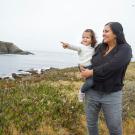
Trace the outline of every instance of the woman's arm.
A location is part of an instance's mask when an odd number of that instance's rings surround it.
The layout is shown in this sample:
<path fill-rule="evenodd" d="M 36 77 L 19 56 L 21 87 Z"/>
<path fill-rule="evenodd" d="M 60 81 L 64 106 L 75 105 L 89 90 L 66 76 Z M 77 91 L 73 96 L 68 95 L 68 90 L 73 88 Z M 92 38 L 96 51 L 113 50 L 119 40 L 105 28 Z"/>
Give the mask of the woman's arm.
<path fill-rule="evenodd" d="M 92 76 L 97 80 L 105 80 L 113 74 L 114 74 L 115 71 L 118 71 L 116 70 L 122 67 L 126 67 L 129 62 L 130 62 L 132 55 L 132 51 L 130 47 L 130 46 L 125 45 L 127 46 L 122 45 L 124 46 L 120 47 L 119 51 L 114 55 L 110 61 L 106 62 L 106 63 L 99 66 L 94 67 L 92 70 L 87 69 L 83 69 L 81 72 L 81 76 L 87 78 Z"/>
<path fill-rule="evenodd" d="M 126 68 L 131 59 L 132 55 L 132 51 L 129 45 L 121 45 L 118 50 L 111 59 L 112 60 L 110 60 L 103 64 L 99 66 L 93 68 L 93 77 L 98 80 L 105 80 L 111 76 L 111 75 L 115 73 L 115 71 L 116 71 L 121 68 Z"/>

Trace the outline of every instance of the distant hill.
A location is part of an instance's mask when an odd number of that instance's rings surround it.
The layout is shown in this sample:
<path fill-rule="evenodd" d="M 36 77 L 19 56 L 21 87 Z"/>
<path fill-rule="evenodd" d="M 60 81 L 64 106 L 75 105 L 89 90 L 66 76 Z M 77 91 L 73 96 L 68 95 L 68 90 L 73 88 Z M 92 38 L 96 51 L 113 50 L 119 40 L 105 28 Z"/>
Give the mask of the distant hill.
<path fill-rule="evenodd" d="M 24 55 L 33 54 L 33 53 L 26 51 L 23 50 L 18 47 L 13 43 L 9 42 L 0 41 L 0 54 L 19 54 Z"/>

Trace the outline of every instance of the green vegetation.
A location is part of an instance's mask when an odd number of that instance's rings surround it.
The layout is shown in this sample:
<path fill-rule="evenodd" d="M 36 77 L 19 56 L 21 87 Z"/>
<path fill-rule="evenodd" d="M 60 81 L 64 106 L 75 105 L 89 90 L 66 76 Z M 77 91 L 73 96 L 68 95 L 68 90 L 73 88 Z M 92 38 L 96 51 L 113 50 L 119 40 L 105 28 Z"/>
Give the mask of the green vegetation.
<path fill-rule="evenodd" d="M 35 75 L 28 77 L 28 76 L 14 81 L 10 80 L 1 80 L 0 83 L 0 135 L 86 135 L 86 125 L 83 104 L 78 102 L 77 96 L 79 88 L 82 83 L 82 79 L 79 75 L 79 72 L 77 68 L 67 68 L 65 69 L 51 69 L 46 71 L 40 75 Z M 135 133 L 135 129 L 133 127 L 135 124 L 135 90 L 135 63 L 131 63 L 129 67 L 126 75 L 123 99 L 123 101 L 124 135 L 134 135 L 131 133 Z M 107 135 L 106 126 L 105 128 L 104 120 L 101 119 L 100 126 L 101 131 L 100 131 L 102 135 Z"/>

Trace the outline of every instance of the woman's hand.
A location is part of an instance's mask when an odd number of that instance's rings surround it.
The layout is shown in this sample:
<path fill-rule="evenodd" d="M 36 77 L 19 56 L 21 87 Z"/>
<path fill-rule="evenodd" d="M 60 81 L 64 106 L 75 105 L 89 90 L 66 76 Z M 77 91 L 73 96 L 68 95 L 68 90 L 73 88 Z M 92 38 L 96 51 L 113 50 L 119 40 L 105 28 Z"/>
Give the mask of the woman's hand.
<path fill-rule="evenodd" d="M 85 69 L 85 68 L 81 70 L 81 76 L 85 78 L 92 77 L 93 75 L 93 70 Z"/>

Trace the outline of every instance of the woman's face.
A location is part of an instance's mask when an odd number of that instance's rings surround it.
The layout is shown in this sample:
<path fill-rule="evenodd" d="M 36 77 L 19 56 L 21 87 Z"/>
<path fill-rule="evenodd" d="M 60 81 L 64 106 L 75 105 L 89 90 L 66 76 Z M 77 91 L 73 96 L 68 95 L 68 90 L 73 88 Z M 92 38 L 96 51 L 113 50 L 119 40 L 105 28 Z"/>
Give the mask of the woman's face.
<path fill-rule="evenodd" d="M 111 29 L 109 25 L 106 25 L 103 30 L 103 42 L 109 44 L 110 43 L 114 43 L 116 40 L 116 36 Z"/>

